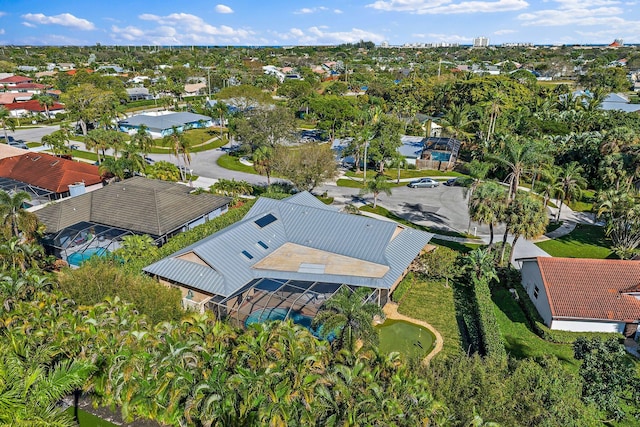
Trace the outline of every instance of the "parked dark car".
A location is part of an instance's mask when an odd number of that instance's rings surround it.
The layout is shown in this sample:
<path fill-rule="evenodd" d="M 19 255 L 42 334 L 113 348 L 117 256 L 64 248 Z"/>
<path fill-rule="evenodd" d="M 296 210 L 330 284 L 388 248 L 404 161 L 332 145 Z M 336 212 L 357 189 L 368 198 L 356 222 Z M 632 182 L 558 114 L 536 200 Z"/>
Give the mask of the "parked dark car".
<path fill-rule="evenodd" d="M 420 178 L 422 179 L 411 181 L 408 185 L 408 187 L 413 188 L 430 188 L 439 186 L 439 182 L 434 180 L 430 178 Z"/>
<path fill-rule="evenodd" d="M 445 183 L 444 181 L 444 185 L 451 186 L 459 186 L 463 185 L 462 180 L 462 179 L 458 177 L 448 179 Z"/>
<path fill-rule="evenodd" d="M 8 141 L 8 145 L 12 146 L 13 147 L 19 148 L 27 150 L 28 148 L 28 147 L 24 142 L 20 141 L 15 141 L 11 139 Z"/>

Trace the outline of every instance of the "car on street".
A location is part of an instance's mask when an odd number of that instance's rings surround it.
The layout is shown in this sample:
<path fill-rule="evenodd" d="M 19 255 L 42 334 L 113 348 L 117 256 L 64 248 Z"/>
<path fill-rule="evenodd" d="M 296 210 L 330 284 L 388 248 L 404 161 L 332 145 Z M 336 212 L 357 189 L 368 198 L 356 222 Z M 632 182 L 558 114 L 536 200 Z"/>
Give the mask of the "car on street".
<path fill-rule="evenodd" d="M 28 149 L 28 147 L 25 143 L 21 141 L 17 141 L 9 140 L 8 145 L 18 148 L 26 150 Z"/>
<path fill-rule="evenodd" d="M 430 188 L 439 186 L 439 182 L 434 180 L 430 178 L 423 178 L 409 182 L 408 187 L 413 188 Z"/>
<path fill-rule="evenodd" d="M 445 183 L 444 181 L 444 185 L 449 186 L 459 186 L 463 185 L 462 179 L 458 177 L 448 179 Z"/>

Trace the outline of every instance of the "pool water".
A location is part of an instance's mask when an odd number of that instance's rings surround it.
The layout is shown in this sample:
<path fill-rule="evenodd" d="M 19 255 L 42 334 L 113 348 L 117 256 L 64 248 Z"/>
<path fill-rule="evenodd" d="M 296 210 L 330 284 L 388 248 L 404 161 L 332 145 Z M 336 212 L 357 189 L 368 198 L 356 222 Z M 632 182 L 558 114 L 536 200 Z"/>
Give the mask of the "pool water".
<path fill-rule="evenodd" d="M 98 256 L 104 256 L 110 252 L 105 248 L 99 247 L 101 248 L 89 248 L 82 252 L 75 252 L 67 257 L 67 261 L 70 265 L 79 266 L 85 261 L 95 255 Z"/>
<path fill-rule="evenodd" d="M 287 314 L 290 309 L 282 308 L 265 308 L 252 312 L 245 321 L 245 328 L 254 323 L 279 320 L 282 321 L 287 319 Z M 318 338 L 322 338 L 322 325 L 316 328 L 312 327 L 313 318 L 305 315 L 292 309 L 288 317 L 296 324 L 307 328 L 312 334 Z M 326 338 L 330 341 L 333 341 L 334 335 L 333 333 Z"/>
<path fill-rule="evenodd" d="M 390 353 L 396 351 L 400 353 L 408 359 L 417 358 L 422 359 L 433 349 L 435 342 L 435 337 L 431 331 L 421 326 L 402 320 L 387 319 L 384 323 L 375 326 L 379 333 L 379 348 L 382 353 Z"/>

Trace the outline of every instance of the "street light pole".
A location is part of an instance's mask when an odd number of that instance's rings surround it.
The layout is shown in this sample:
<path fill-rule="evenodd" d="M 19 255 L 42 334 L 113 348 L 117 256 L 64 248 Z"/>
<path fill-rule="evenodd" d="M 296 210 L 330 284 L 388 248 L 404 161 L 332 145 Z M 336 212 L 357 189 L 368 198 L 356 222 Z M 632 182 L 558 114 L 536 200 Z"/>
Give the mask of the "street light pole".
<path fill-rule="evenodd" d="M 366 185 L 367 164 L 368 162 L 367 160 L 367 156 L 368 140 L 365 144 L 364 155 L 364 166 L 363 181 Z"/>

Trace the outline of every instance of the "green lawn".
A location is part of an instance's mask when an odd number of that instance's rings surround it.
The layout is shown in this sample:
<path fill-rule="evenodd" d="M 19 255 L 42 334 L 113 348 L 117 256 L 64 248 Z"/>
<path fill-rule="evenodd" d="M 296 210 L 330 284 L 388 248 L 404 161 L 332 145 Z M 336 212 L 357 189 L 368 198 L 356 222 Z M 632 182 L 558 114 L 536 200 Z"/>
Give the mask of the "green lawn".
<path fill-rule="evenodd" d="M 562 221 L 554 222 L 556 221 L 552 221 L 548 223 L 545 233 L 549 233 L 561 227 L 563 223 Z"/>
<path fill-rule="evenodd" d="M 483 245 L 478 244 L 466 243 L 460 243 L 446 240 L 442 240 L 437 238 L 432 238 L 430 243 L 439 246 L 443 246 L 459 252 L 463 254 L 467 253 L 475 249 L 482 247 Z"/>
<path fill-rule="evenodd" d="M 556 344 L 548 342 L 542 339 L 529 329 L 529 324 L 523 311 L 507 289 L 502 288 L 493 291 L 493 298 L 495 305 L 495 310 L 496 316 L 502 335 L 506 350 L 513 356 L 520 359 L 527 358 L 536 358 L 548 355 L 554 355 L 566 366 L 573 371 L 577 371 L 579 363 L 573 356 L 573 350 L 571 344 Z"/>
<path fill-rule="evenodd" d="M 342 178 L 337 180 L 337 186 L 341 187 L 356 188 L 363 188 L 363 184 L 362 181 L 357 181 L 352 179 L 346 178 Z M 403 183 L 403 182 L 398 183 L 394 182 L 390 182 L 390 186 L 393 187 L 401 187 L 406 186 L 407 183 Z"/>
<path fill-rule="evenodd" d="M 574 211 L 583 212 L 591 212 L 593 209 L 593 204 L 595 196 L 595 190 L 585 190 L 582 192 L 582 196 L 580 200 L 569 203 L 569 207 Z"/>
<path fill-rule="evenodd" d="M 616 258 L 610 247 L 610 242 L 605 236 L 603 227 L 592 225 L 578 224 L 575 230 L 569 234 L 560 238 L 537 243 L 537 246 L 554 257 L 585 258 L 603 259 L 608 258 Z"/>
<path fill-rule="evenodd" d="M 456 177 L 461 176 L 465 176 L 467 175 L 454 171 L 421 170 L 409 169 L 401 169 L 400 174 L 401 179 L 415 178 L 439 176 Z M 397 169 L 387 169 L 383 174 L 391 180 L 397 179 Z M 353 171 L 347 171 L 345 175 L 351 177 L 363 178 L 364 174 L 363 171 L 357 173 Z M 368 170 L 368 176 L 377 172 L 374 170 Z"/>
<path fill-rule="evenodd" d="M 257 173 L 252 166 L 248 166 L 241 163 L 240 162 L 238 157 L 227 155 L 229 154 L 225 154 L 219 158 L 217 162 L 218 166 L 231 170 L 253 174 L 257 174 Z"/>
<path fill-rule="evenodd" d="M 412 283 L 406 284 L 410 286 L 401 299 L 398 308 L 399 313 L 417 319 L 422 320 L 432 325 L 443 336 L 443 350 L 441 355 L 453 355 L 461 352 L 460 337 L 456 319 L 453 291 L 451 287 L 445 287 L 444 281 L 428 281 L 416 277 Z"/>

